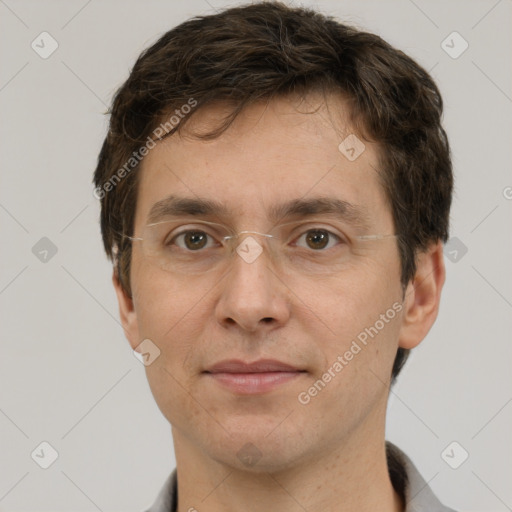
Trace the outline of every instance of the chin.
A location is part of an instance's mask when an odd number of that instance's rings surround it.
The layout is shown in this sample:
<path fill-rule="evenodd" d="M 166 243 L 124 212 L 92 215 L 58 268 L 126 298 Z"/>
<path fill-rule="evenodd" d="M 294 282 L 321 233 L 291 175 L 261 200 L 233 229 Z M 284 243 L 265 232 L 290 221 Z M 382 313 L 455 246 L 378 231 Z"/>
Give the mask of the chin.
<path fill-rule="evenodd" d="M 267 472 L 274 473 L 283 471 L 294 465 L 302 458 L 306 456 L 306 444 L 304 438 L 296 432 L 291 432 L 283 428 L 280 432 L 273 423 L 273 430 L 268 428 L 268 423 L 264 422 L 258 426 L 253 423 L 237 430 L 226 429 L 231 435 L 224 431 L 224 435 L 213 444 L 210 436 L 205 450 L 210 453 L 210 457 L 220 463 L 234 468 L 238 471 L 247 471 L 253 473 L 262 473 Z"/>

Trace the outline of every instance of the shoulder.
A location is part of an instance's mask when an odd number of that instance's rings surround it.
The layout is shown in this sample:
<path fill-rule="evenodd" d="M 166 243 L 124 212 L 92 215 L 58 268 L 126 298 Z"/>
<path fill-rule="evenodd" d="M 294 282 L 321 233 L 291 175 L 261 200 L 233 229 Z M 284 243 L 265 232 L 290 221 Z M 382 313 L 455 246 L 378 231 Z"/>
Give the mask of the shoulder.
<path fill-rule="evenodd" d="M 144 512 L 175 512 L 177 508 L 177 471 L 175 468 L 168 477 L 165 482 L 152 506 Z"/>

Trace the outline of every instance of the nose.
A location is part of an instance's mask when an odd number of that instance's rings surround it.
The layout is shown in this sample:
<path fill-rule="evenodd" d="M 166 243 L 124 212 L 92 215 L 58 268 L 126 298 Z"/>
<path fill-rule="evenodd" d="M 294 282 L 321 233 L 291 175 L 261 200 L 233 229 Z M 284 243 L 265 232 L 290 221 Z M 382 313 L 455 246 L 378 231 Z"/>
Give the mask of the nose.
<path fill-rule="evenodd" d="M 280 279 L 270 257 L 268 244 L 263 237 L 249 236 L 245 235 L 237 241 L 236 251 L 230 263 L 230 267 L 223 279 L 221 293 L 216 309 L 217 321 L 225 327 L 236 326 L 247 332 L 255 332 L 259 330 L 269 331 L 285 324 L 290 316 L 290 291 Z"/>

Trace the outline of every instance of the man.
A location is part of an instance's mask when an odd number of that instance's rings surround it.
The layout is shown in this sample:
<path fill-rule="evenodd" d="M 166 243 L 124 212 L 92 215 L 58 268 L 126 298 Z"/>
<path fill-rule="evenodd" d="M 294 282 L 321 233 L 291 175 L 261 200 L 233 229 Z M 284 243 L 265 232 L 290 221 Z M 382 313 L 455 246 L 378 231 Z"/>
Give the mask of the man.
<path fill-rule="evenodd" d="M 96 196 L 101 199 L 101 224 L 105 250 L 114 263 L 113 279 L 125 334 L 132 348 L 141 353 L 154 399 L 171 425 L 177 465 L 150 511 L 362 511 L 446 511 L 404 453 L 384 439 L 386 406 L 390 388 L 411 350 L 423 340 L 436 318 L 445 274 L 441 244 L 447 240 L 452 178 L 449 144 L 441 124 L 442 100 L 435 83 L 419 65 L 375 35 L 361 32 L 310 10 L 266 2 L 229 9 L 215 15 L 191 19 L 164 35 L 139 57 L 129 77 L 114 98 L 109 129 L 95 172 Z"/>

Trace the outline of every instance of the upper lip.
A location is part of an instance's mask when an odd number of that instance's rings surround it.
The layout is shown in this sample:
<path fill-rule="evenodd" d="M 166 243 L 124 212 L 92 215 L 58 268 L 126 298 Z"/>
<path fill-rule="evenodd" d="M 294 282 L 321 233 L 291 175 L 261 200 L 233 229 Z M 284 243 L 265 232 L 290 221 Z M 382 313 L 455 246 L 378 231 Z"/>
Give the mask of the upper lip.
<path fill-rule="evenodd" d="M 217 363 L 204 370 L 208 373 L 253 373 L 276 372 L 293 372 L 302 371 L 295 367 L 280 361 L 271 359 L 262 359 L 249 363 L 247 363 L 241 360 L 232 359 L 230 360 L 225 360 Z"/>

